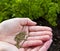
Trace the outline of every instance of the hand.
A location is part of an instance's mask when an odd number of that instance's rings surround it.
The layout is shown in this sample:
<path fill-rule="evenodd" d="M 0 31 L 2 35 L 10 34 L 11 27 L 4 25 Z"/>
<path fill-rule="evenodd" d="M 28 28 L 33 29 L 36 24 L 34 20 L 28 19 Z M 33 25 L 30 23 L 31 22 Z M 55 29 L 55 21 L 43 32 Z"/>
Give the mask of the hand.
<path fill-rule="evenodd" d="M 29 36 L 27 40 L 23 45 L 23 47 L 36 46 L 36 45 L 39 46 L 37 45 L 41 46 L 44 42 L 42 41 L 46 41 L 49 40 L 52 36 L 51 30 L 52 32 L 51 28 L 42 26 L 34 26 L 37 24 L 29 19 L 25 18 L 15 18 L 13 19 L 7 20 L 1 23 L 0 26 L 0 30 L 1 34 L 0 32 L 1 36 L 0 34 L 0 40 L 8 42 L 13 44 L 17 44 L 16 43 L 14 40 L 14 38 L 18 32 L 20 32 L 24 26 L 28 26 L 29 30 L 27 31 L 30 33 L 27 33 L 31 36 L 30 37 Z M 31 43 L 32 41 L 32 45 Z M 24 22 L 24 20 L 25 20 L 25 21 Z"/>
<path fill-rule="evenodd" d="M 47 51 L 50 46 L 52 42 L 52 34 L 51 30 L 52 32 L 51 28 L 43 26 L 31 26 L 30 29 L 30 31 L 33 31 L 28 34 L 32 37 L 27 38 L 29 39 L 27 40 L 33 40 L 34 41 L 35 40 L 42 40 L 43 44 L 39 44 L 38 41 L 36 41 L 36 44 L 34 44 L 31 42 L 33 41 L 29 42 L 25 45 L 25 48 L 20 48 L 19 51 Z M 30 44 L 30 45 L 27 44 L 31 43 Z M 33 36 L 34 36 L 34 37 L 33 38 Z M 31 47 L 28 47 L 29 46 Z"/>
<path fill-rule="evenodd" d="M 14 41 L 15 36 L 20 32 L 21 32 L 24 26 L 32 26 L 36 25 L 36 23 L 32 21 L 28 18 L 14 18 L 12 19 L 11 19 L 4 21 L 1 23 L 0 24 L 0 40 L 2 41 L 4 41 L 15 44 L 17 43 Z"/>
<path fill-rule="evenodd" d="M 50 39 L 50 40 L 46 42 L 41 46 L 40 45 L 35 47 L 24 48 L 20 48 L 19 51 L 47 51 L 49 48 L 52 42 L 52 39 Z"/>

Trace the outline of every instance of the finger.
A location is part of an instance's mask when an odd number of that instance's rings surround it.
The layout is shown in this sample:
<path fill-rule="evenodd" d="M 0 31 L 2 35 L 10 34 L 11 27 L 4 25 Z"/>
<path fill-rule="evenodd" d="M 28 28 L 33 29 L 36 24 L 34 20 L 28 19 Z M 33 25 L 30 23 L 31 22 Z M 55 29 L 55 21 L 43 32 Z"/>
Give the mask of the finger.
<path fill-rule="evenodd" d="M 38 46 L 34 48 L 30 51 L 38 51 L 40 47 L 41 46 Z"/>
<path fill-rule="evenodd" d="M 38 36 L 47 35 L 52 36 L 52 32 L 50 31 L 40 31 L 38 32 L 31 32 L 30 31 L 29 36 Z"/>
<path fill-rule="evenodd" d="M 29 31 L 51 31 L 53 30 L 49 27 L 43 26 L 30 26 L 29 29 Z"/>
<path fill-rule="evenodd" d="M 26 47 L 35 46 L 42 45 L 44 43 L 40 40 L 36 40 L 32 41 L 34 40 L 28 40 L 30 41 L 25 41 L 23 45 L 22 46 L 22 47 Z M 21 46 L 21 43 L 20 44 Z"/>
<path fill-rule="evenodd" d="M 25 51 L 31 51 L 31 48 L 29 48 Z"/>
<path fill-rule="evenodd" d="M 51 39 L 45 43 L 40 49 L 39 51 L 47 51 L 50 46 L 52 42 L 52 39 Z"/>
<path fill-rule="evenodd" d="M 32 41 L 36 40 L 39 40 L 46 41 L 52 38 L 48 35 L 43 35 L 45 36 L 40 36 L 28 37 L 27 40 L 34 40 Z"/>
<path fill-rule="evenodd" d="M 28 18 L 13 18 L 20 23 L 22 25 L 36 25 L 36 22 L 33 21 Z"/>
<path fill-rule="evenodd" d="M 24 48 L 20 48 L 19 51 L 25 51 L 25 49 Z"/>

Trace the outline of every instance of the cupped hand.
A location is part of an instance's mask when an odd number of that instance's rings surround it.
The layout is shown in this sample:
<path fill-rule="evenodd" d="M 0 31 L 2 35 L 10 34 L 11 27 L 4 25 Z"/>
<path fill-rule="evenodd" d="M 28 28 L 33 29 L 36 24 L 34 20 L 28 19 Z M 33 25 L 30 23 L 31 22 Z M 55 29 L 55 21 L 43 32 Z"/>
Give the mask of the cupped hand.
<path fill-rule="evenodd" d="M 14 40 L 15 36 L 20 32 L 21 32 L 24 26 L 32 26 L 36 25 L 36 23 L 32 21 L 28 18 L 15 18 L 11 19 L 4 21 L 1 23 L 0 24 L 0 41 L 7 41 L 7 42 L 15 44 L 16 42 Z"/>
<path fill-rule="evenodd" d="M 24 26 L 26 26 L 25 28 L 27 29 L 25 30 L 29 36 L 30 36 L 27 38 L 27 41 L 24 42 L 24 44 L 22 45 L 23 48 L 19 49 L 23 51 L 23 49 L 27 48 L 27 51 L 32 48 L 28 48 L 28 47 L 34 47 L 34 48 L 37 48 L 35 46 L 41 46 L 41 48 L 40 49 L 42 49 L 42 47 L 44 47 L 45 41 L 48 44 L 47 42 L 53 42 L 50 39 L 52 38 L 52 31 L 51 28 L 48 27 L 45 27 L 45 26 L 35 26 L 37 24 L 29 19 L 27 18 L 14 18 L 14 19 L 7 20 L 2 22 L 3 22 L 0 24 L 0 41 L 5 41 L 5 42 L 8 42 L 13 44 L 16 44 L 16 41 L 14 40 L 15 36 L 20 32 L 21 32 Z M 50 46 L 51 43 L 48 46 Z M 50 41 L 49 40 L 50 40 Z M 20 44 L 21 44 L 21 43 Z M 33 49 L 32 49 L 33 50 Z"/>
<path fill-rule="evenodd" d="M 38 35 L 38 34 L 45 34 L 46 33 L 46 34 L 50 34 L 51 35 L 51 28 L 48 27 L 43 27 L 41 26 L 40 28 L 39 26 L 35 27 L 36 24 L 36 22 L 33 22 L 32 20 L 29 19 L 29 18 L 13 18 L 13 19 L 10 19 L 2 22 L 2 23 L 0 23 L 0 39 L 1 41 L 6 41 L 6 42 L 13 43 L 13 44 L 16 44 L 16 41 L 14 39 L 17 34 L 22 31 L 23 28 L 24 26 L 28 26 L 28 30 L 27 31 L 28 32 L 28 35 L 30 33 L 30 36 L 33 35 L 32 37 L 29 37 L 28 39 L 33 38 L 33 36 L 35 36 L 34 34 Z M 49 32 L 46 33 L 47 29 Z M 40 32 L 36 32 L 36 31 L 40 31 Z M 44 30 L 44 32 L 42 32 Z M 39 30 L 42 30 L 42 31 Z M 49 36 L 49 35 L 46 35 Z M 27 29 L 27 28 L 26 29 Z M 34 38 L 35 38 L 35 37 Z"/>

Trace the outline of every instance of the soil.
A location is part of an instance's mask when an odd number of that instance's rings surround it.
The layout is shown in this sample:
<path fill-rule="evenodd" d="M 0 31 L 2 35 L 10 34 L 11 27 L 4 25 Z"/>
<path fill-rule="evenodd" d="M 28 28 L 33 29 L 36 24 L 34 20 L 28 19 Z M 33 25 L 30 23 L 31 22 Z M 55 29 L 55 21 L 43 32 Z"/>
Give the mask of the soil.
<path fill-rule="evenodd" d="M 48 51 L 60 51 L 60 17 L 58 15 L 57 22 L 57 26 L 53 27 L 50 23 L 49 25 L 49 22 L 41 17 L 36 20 L 33 21 L 37 22 L 37 25 L 44 26 L 48 26 L 52 28 L 53 30 L 53 42 L 51 46 Z"/>

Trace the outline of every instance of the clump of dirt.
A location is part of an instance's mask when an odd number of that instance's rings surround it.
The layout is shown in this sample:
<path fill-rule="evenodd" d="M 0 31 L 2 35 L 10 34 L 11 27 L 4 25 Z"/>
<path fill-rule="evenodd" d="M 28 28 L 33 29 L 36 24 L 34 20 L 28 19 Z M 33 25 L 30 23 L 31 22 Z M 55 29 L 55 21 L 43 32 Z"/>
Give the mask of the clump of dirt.
<path fill-rule="evenodd" d="M 22 48 L 22 45 L 24 44 L 25 41 L 27 40 L 28 37 L 30 36 L 26 32 L 25 30 L 26 30 L 26 26 L 23 26 L 23 27 L 20 33 L 20 32 L 16 35 L 15 40 L 17 42 L 15 45 L 17 48 Z M 28 29 L 27 29 L 28 30 Z M 22 42 L 22 43 L 21 42 Z M 21 43 L 21 44 L 20 43 Z"/>
<path fill-rule="evenodd" d="M 15 46 L 18 48 L 22 47 L 18 44 L 23 40 L 25 40 L 25 34 L 26 36 L 25 32 L 20 32 L 20 33 L 16 35 L 15 40 L 17 42 Z M 22 45 L 23 45 L 23 44 L 22 43 Z"/>

